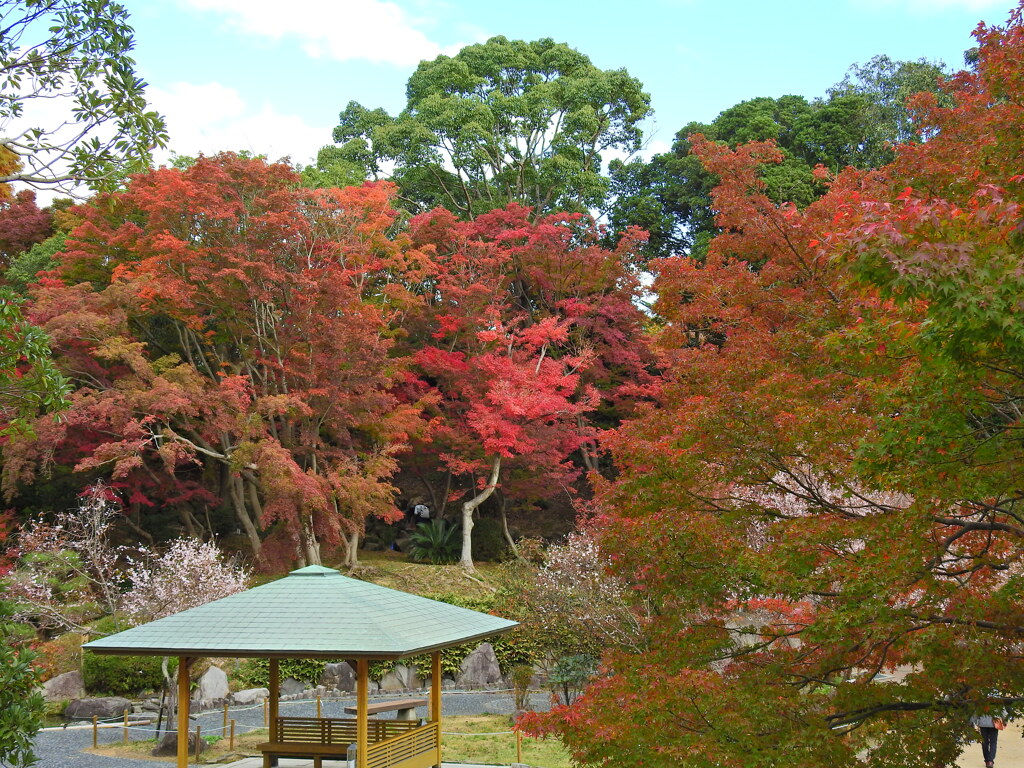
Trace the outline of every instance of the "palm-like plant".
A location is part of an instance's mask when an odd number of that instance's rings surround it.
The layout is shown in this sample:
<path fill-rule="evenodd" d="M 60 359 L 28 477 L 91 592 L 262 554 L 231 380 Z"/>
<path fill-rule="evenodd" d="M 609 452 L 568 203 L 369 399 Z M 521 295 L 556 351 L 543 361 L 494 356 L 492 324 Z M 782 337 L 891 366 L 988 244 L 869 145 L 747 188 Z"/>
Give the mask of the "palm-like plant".
<path fill-rule="evenodd" d="M 416 530 L 410 536 L 409 554 L 412 560 L 419 562 L 429 562 L 433 564 L 446 564 L 456 562 L 459 558 L 461 539 L 459 526 L 448 526 L 442 519 L 435 519 L 427 523 L 422 523 L 416 526 Z"/>

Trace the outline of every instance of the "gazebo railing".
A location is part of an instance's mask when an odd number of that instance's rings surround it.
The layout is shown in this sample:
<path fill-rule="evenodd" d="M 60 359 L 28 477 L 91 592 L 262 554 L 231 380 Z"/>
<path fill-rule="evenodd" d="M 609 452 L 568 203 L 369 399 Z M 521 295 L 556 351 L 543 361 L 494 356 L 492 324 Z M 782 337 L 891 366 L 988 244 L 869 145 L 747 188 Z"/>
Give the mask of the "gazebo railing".
<path fill-rule="evenodd" d="M 399 735 L 394 736 L 370 745 L 367 751 L 366 768 L 426 768 L 440 763 L 440 723 L 431 722 Z"/>

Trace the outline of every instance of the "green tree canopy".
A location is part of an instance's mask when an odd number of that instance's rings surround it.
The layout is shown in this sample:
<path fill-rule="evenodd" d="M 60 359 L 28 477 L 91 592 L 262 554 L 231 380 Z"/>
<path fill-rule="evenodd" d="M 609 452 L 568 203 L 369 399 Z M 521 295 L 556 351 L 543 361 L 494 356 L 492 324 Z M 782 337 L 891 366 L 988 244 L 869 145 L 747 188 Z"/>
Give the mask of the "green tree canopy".
<path fill-rule="evenodd" d="M 690 122 L 677 133 L 671 152 L 655 156 L 650 162 L 611 163 L 612 192 L 616 199 L 608 216 L 614 232 L 622 231 L 629 224 L 641 225 L 651 233 L 648 254 L 662 256 L 686 252 L 701 257 L 717 231 L 710 193 L 719 181 L 691 153 L 691 136 L 697 134 L 732 147 L 753 141 L 773 140 L 783 153 L 783 162 L 762 165 L 761 175 L 769 197 L 777 203 L 792 202 L 802 209 L 825 193 L 825 186 L 813 171 L 819 163 L 834 174 L 846 166 L 877 168 L 893 160 L 893 145 L 918 141 L 913 114 L 905 107 L 906 98 L 919 91 L 937 91 L 943 65 L 924 60 L 898 63 L 879 55 L 866 64 L 852 66 L 844 79 L 828 91 L 828 98 L 810 101 L 799 95 L 754 98 L 726 109 L 710 123 Z"/>
<path fill-rule="evenodd" d="M 333 138 L 340 147 L 327 148 L 319 157 L 316 172 L 349 180 L 353 172 L 379 179 L 390 166 L 409 210 L 416 212 L 443 205 L 465 218 L 514 202 L 533 207 L 536 214 L 558 210 L 582 211 L 603 205 L 609 182 L 602 172 L 603 153 L 612 149 L 628 153 L 639 150 L 641 138 L 640 121 L 649 113 L 649 96 L 625 70 L 600 70 L 583 54 L 550 38 L 529 42 L 498 37 L 462 49 L 458 54 L 422 62 L 407 83 L 407 106 L 397 117 L 351 102 L 341 113 Z M 307 171 L 307 182 L 317 182 L 314 171 Z"/>
<path fill-rule="evenodd" d="M 167 137 L 163 119 L 155 112 L 146 110 L 145 83 L 135 74 L 135 63 L 128 55 L 135 43 L 125 8 L 108 0 L 0 0 L 0 16 L 3 26 L 0 49 L 0 182 L 23 181 L 37 186 L 87 182 L 97 188 L 107 187 L 123 178 L 126 173 L 146 167 L 152 147 L 165 145 Z M 61 124 L 34 125 L 33 105 L 56 99 L 67 105 L 67 117 Z"/>

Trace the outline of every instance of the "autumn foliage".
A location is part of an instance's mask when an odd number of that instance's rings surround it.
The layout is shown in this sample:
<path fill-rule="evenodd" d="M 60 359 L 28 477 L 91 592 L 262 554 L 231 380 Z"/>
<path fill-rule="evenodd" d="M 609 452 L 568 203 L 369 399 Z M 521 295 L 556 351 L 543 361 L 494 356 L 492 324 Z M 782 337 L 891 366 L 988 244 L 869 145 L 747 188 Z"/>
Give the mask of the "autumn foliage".
<path fill-rule="evenodd" d="M 651 357 L 640 333 L 641 315 L 631 299 L 640 291 L 631 238 L 612 251 L 599 246 L 600 232 L 580 215 L 530 219 L 530 210 L 515 205 L 462 223 L 441 208 L 398 226 L 393 185 L 380 183 L 342 189 L 304 190 L 286 165 L 226 154 L 199 160 L 184 170 L 164 168 L 137 176 L 126 190 L 81 207 L 57 267 L 34 286 L 29 317 L 50 335 L 58 362 L 76 384 L 71 407 L 60 420 L 40 419 L 34 437 L 6 447 L 3 482 L 10 497 L 56 467 L 72 468 L 78 478 L 106 477 L 126 503 L 125 523 L 143 538 L 165 538 L 175 524 L 194 534 L 228 513 L 256 556 L 267 568 L 320 560 L 320 545 L 347 547 L 350 564 L 368 518 L 397 518 L 395 473 L 410 466 L 425 480 L 435 511 L 463 496 L 465 563 L 471 569 L 470 535 L 474 511 L 500 484 L 501 510 L 525 508 L 554 493 L 575 494 L 584 468 L 598 468 L 598 431 L 649 394 Z M 497 481 L 480 485 L 493 464 Z"/>
<path fill-rule="evenodd" d="M 653 606 L 644 654 L 612 647 L 594 684 L 573 706 L 523 722 L 530 731 L 561 734 L 581 763 L 642 766 L 718 766 L 949 765 L 962 751 L 970 715 L 1019 707 L 1024 689 L 1018 658 L 1024 531 L 1020 518 L 1019 345 L 1021 150 L 1019 85 L 1024 74 L 1024 26 L 1019 8 L 1005 28 L 980 27 L 978 67 L 946 83 L 952 107 L 924 95 L 913 102 L 927 142 L 898 149 L 895 163 L 873 174 L 848 169 L 829 181 L 829 193 L 805 209 L 771 203 L 756 173 L 757 164 L 779 159 L 771 144 L 750 144 L 733 150 L 693 137 L 694 152 L 722 180 L 713 197 L 720 234 L 703 264 L 683 258 L 660 261 L 655 286 L 665 380 L 660 407 L 618 429 L 610 444 L 622 475 L 602 493 L 598 523 L 615 574 L 632 582 Z"/>

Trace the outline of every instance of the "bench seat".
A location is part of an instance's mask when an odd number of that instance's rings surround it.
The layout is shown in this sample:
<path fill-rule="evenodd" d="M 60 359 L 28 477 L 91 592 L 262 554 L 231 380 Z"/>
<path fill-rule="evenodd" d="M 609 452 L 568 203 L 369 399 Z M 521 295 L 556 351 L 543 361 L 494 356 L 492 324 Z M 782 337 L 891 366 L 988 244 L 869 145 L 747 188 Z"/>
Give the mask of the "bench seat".
<path fill-rule="evenodd" d="M 313 758 L 315 768 L 322 768 L 322 760 L 325 756 L 346 759 L 349 745 L 336 743 L 330 744 L 279 742 L 265 742 L 256 746 L 263 754 L 263 768 L 271 768 L 275 757 Z"/>

